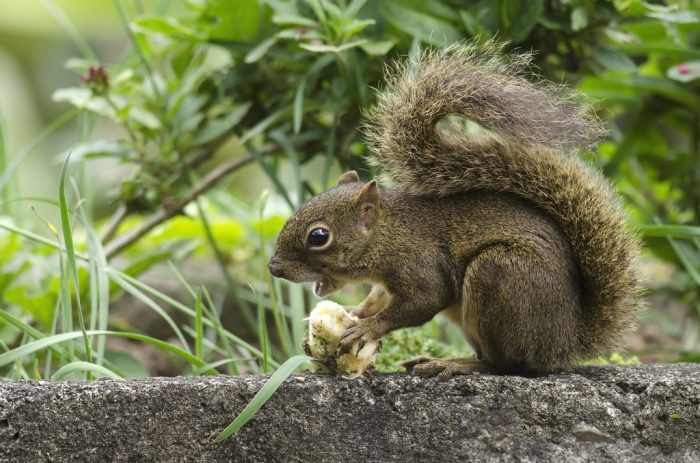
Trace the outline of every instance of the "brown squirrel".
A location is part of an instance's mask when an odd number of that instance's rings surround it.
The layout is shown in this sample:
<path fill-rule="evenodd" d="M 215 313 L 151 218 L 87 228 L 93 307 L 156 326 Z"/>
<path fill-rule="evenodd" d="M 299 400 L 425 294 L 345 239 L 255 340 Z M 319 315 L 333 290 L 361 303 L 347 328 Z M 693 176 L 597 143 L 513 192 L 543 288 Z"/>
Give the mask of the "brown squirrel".
<path fill-rule="evenodd" d="M 387 83 L 366 123 L 367 142 L 375 153 L 370 162 L 384 171 L 395 187 L 379 190 L 376 179 L 363 183 L 354 170 L 341 176 L 337 186 L 308 200 L 284 226 L 269 264 L 270 274 L 296 282 L 313 282 L 316 295 L 325 296 L 351 282 L 365 281 L 375 284 L 366 299 L 355 310 L 362 318 L 348 327 L 341 340 L 341 350 L 347 350 L 354 341 L 378 339 L 392 330 L 423 324 L 441 312 L 458 325 L 476 353 L 472 358 L 447 360 L 420 358 L 405 365 L 416 374 L 443 378 L 483 370 L 502 372 L 547 372 L 571 369 L 577 361 L 602 355 L 619 346 L 622 335 L 630 329 L 641 303 L 638 265 L 639 241 L 628 225 L 619 201 L 604 178 L 567 151 L 576 146 L 592 146 L 604 133 L 599 120 L 582 109 L 574 93 L 560 86 L 527 80 L 522 76 L 532 60 L 529 54 L 502 58 L 501 47 L 492 43 L 482 46 L 460 44 L 438 51 L 422 51 L 411 61 L 390 68 Z M 437 123 L 450 114 L 473 120 L 491 133 L 479 133 Z"/>

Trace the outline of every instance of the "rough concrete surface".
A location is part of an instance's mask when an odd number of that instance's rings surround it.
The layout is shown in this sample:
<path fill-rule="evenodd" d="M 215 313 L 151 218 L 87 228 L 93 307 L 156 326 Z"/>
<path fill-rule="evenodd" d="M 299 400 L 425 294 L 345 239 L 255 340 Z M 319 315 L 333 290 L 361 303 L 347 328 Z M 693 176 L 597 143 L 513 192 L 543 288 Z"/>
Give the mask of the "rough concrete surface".
<path fill-rule="evenodd" d="M 479 375 L 454 378 L 445 382 L 399 374 L 378 374 L 355 380 L 301 373 L 289 378 L 257 415 L 236 435 L 219 445 L 210 440 L 234 418 L 266 380 L 264 376 L 184 378 L 158 378 L 136 381 L 101 380 L 92 382 L 28 382 L 0 381 L 0 461 L 87 461 L 91 462 L 212 461 L 318 462 L 465 461 L 645 462 L 649 461 L 700 462 L 700 365 L 681 364 L 626 367 L 584 367 L 571 374 L 530 377 Z"/>

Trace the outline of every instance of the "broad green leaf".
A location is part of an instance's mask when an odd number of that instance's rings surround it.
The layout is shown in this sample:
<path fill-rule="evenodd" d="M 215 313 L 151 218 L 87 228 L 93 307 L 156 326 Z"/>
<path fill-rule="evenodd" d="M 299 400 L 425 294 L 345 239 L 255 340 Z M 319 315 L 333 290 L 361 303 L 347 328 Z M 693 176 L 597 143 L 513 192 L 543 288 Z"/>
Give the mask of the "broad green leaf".
<path fill-rule="evenodd" d="M 277 41 L 277 37 L 271 37 L 264 41 L 254 48 L 245 56 L 244 61 L 249 64 L 253 63 L 257 61 L 263 57 L 267 52 Z"/>
<path fill-rule="evenodd" d="M 447 21 L 415 9 L 408 8 L 402 1 L 396 0 L 385 0 L 380 3 L 380 8 L 387 21 L 395 28 L 413 37 L 417 37 L 423 41 L 438 46 L 455 42 L 461 39 L 461 33 L 451 24 Z"/>
<path fill-rule="evenodd" d="M 348 7 L 345 9 L 344 13 L 346 17 L 356 17 L 361 9 L 366 4 L 367 0 L 352 0 Z"/>
<path fill-rule="evenodd" d="M 174 38 L 195 41 L 205 40 L 206 36 L 200 32 L 183 24 L 178 19 L 171 17 L 149 16 L 138 18 L 132 22 L 132 27 L 138 31 L 163 34 Z"/>
<path fill-rule="evenodd" d="M 375 56 L 382 56 L 389 52 L 394 46 L 393 42 L 389 40 L 385 40 L 381 41 L 372 41 L 366 42 L 360 45 L 360 48 L 368 54 Z"/>
<path fill-rule="evenodd" d="M 13 304 L 31 316 L 34 321 L 39 323 L 41 328 L 48 331 L 52 325 L 54 306 L 56 299 L 56 294 L 50 289 L 43 290 L 27 284 L 20 284 L 15 286 L 11 286 L 3 292 L 2 296 L 4 303 Z"/>
<path fill-rule="evenodd" d="M 309 18 L 301 16 L 293 15 L 275 15 L 272 19 L 273 23 L 284 26 L 294 26 L 312 28 L 316 28 L 320 25 L 315 21 Z"/>
<path fill-rule="evenodd" d="M 571 15 L 571 29 L 574 31 L 578 31 L 584 28 L 588 25 L 588 16 L 585 7 L 579 6 L 572 10 Z"/>
<path fill-rule="evenodd" d="M 605 47 L 595 47 L 592 51 L 592 55 L 593 59 L 603 66 L 609 69 L 626 72 L 635 72 L 637 68 L 633 60 L 623 53 L 616 49 Z"/>
<path fill-rule="evenodd" d="M 528 0 L 526 1 L 511 1 L 499 2 L 501 18 L 501 23 L 506 31 L 509 40 L 516 43 L 520 42 L 526 38 L 537 23 L 542 13 L 544 0 Z"/>
<path fill-rule="evenodd" d="M 237 105 L 232 108 L 229 114 L 223 117 L 207 123 L 203 129 L 195 136 L 193 143 L 195 146 L 207 143 L 227 133 L 237 124 L 238 124 L 248 111 L 251 105 L 248 101 Z"/>
<path fill-rule="evenodd" d="M 700 17 L 695 13 L 691 11 L 685 11 L 665 12 L 661 11 L 659 12 L 653 12 L 647 13 L 647 17 L 653 18 L 663 22 L 675 23 L 680 24 L 696 24 L 700 21 Z"/>
<path fill-rule="evenodd" d="M 359 46 L 368 41 L 364 39 L 350 42 L 337 46 L 325 44 L 317 44 L 305 43 L 298 45 L 302 48 L 312 52 L 321 53 L 325 53 L 329 52 L 334 53 L 339 53 L 345 50 L 355 47 Z"/>
<path fill-rule="evenodd" d="M 152 113 L 144 108 L 136 106 L 132 106 L 129 110 L 129 118 L 134 121 L 141 125 L 153 130 L 159 130 L 162 126 L 160 120 Z"/>
<path fill-rule="evenodd" d="M 67 88 L 59 89 L 54 92 L 52 97 L 55 102 L 67 102 L 76 107 L 82 109 L 86 109 L 113 120 L 117 121 L 117 114 L 113 106 L 108 103 L 103 97 L 94 97 L 89 89 L 85 88 Z M 117 102 L 123 103 L 122 98 L 112 98 L 117 107 L 121 107 Z"/>
<path fill-rule="evenodd" d="M 255 395 L 251 401 L 235 419 L 231 424 L 230 424 L 216 437 L 215 442 L 219 443 L 224 440 L 237 431 L 251 419 L 254 415 L 267 401 L 281 385 L 287 377 L 295 371 L 299 366 L 308 361 L 313 360 L 313 358 L 305 355 L 297 355 L 287 360 L 268 380 Z"/>
<path fill-rule="evenodd" d="M 227 0 L 209 0 L 209 15 L 217 19 L 215 27 L 210 31 L 209 36 L 210 39 L 250 42 L 256 39 L 268 20 L 264 2 L 257 0 L 237 0 L 232 2 Z"/>
<path fill-rule="evenodd" d="M 350 23 L 344 27 L 342 31 L 343 35 L 346 39 L 358 34 L 363 31 L 367 27 L 375 24 L 375 21 L 371 19 L 365 20 L 355 20 Z"/>

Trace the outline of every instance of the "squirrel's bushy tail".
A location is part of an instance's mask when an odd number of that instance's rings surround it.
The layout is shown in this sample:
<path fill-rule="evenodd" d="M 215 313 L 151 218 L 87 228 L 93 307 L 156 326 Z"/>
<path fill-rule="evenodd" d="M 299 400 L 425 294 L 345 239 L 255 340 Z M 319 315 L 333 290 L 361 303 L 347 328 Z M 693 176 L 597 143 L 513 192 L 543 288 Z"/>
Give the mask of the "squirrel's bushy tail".
<path fill-rule="evenodd" d="M 623 333 L 631 328 L 640 303 L 640 282 L 636 262 L 639 251 L 638 239 L 629 228 L 618 199 L 603 177 L 566 151 L 576 146 L 591 147 L 604 133 L 599 121 L 582 109 L 575 94 L 558 85 L 527 81 L 521 74 L 530 66 L 530 55 L 500 56 L 501 47 L 491 43 L 481 46 L 460 44 L 438 51 L 423 51 L 407 63 L 395 65 L 388 74 L 386 88 L 380 92 L 377 106 L 368 116 L 366 127 L 368 141 L 375 154 L 372 159 L 399 187 L 414 193 L 444 196 L 477 189 L 515 193 L 535 204 L 556 219 L 568 237 L 580 266 L 584 301 L 581 338 L 582 357 L 594 357 L 616 347 Z M 447 115 L 462 115 L 491 131 L 495 136 L 476 135 L 464 130 L 438 130 L 435 125 Z"/>

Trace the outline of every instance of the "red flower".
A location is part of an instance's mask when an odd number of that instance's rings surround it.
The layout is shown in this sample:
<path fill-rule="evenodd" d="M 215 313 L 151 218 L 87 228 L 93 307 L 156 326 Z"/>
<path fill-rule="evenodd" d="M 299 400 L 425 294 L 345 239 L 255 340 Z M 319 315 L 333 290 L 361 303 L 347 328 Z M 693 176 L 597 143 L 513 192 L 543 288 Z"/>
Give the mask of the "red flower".
<path fill-rule="evenodd" d="M 680 74 L 689 74 L 691 71 L 690 67 L 686 64 L 684 63 L 682 63 L 677 65 L 678 70 Z"/>
<path fill-rule="evenodd" d="M 95 95 L 102 95 L 106 94 L 109 88 L 109 80 L 104 66 L 90 66 L 87 75 L 80 76 L 79 78 L 81 82 L 89 87 Z"/>

